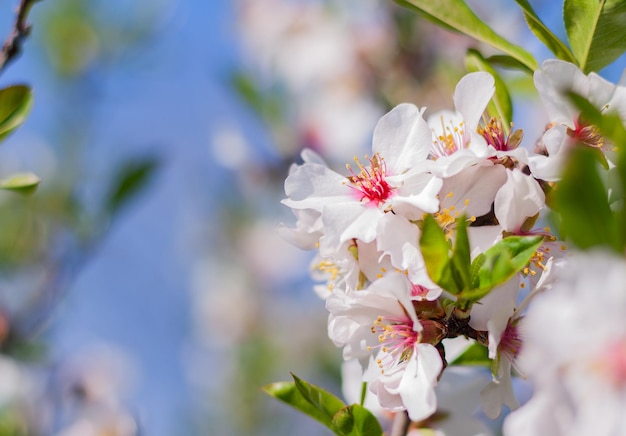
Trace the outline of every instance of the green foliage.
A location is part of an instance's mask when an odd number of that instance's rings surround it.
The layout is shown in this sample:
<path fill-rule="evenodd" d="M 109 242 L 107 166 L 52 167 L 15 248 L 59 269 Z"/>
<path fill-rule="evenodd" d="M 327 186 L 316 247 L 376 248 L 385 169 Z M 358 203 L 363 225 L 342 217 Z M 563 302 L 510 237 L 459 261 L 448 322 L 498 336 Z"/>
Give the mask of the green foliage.
<path fill-rule="evenodd" d="M 456 240 L 454 249 L 451 249 L 443 231 L 432 216 L 428 215 L 424 219 L 420 241 L 420 246 L 429 276 L 437 284 L 447 291 L 457 296 L 456 306 L 464 310 L 488 294 L 493 288 L 506 282 L 526 266 L 534 253 L 544 240 L 542 236 L 527 237 L 523 236 L 512 236 L 505 238 L 471 261 L 466 218 L 462 216 L 456 220 Z"/>
<path fill-rule="evenodd" d="M 0 179 L 0 189 L 8 190 L 27 195 L 34 193 L 40 183 L 40 179 L 33 173 L 17 173 L 19 174 L 14 174 L 6 178 Z"/>
<path fill-rule="evenodd" d="M 564 19 L 566 31 L 574 54 L 582 71 L 586 73 L 600 70 L 618 58 L 626 49 L 626 3 L 622 0 L 564 0 Z"/>
<path fill-rule="evenodd" d="M 450 365 L 463 365 L 482 366 L 489 367 L 492 365 L 492 361 L 488 355 L 488 348 L 485 346 L 477 342 L 475 342 L 467 348 L 464 352 L 450 363 Z"/>
<path fill-rule="evenodd" d="M 159 164 L 158 160 L 153 157 L 143 157 L 139 158 L 131 159 L 123 164 L 118 170 L 105 201 L 105 208 L 110 215 L 115 215 L 123 207 L 135 196 L 143 190 L 152 177 Z"/>
<path fill-rule="evenodd" d="M 458 306 L 462 309 L 467 309 L 474 303 L 486 296 L 494 288 L 508 281 L 528 264 L 536 250 L 543 242 L 543 236 L 528 237 L 524 236 L 511 236 L 503 239 L 478 256 L 472 264 L 471 287 L 458 295 Z"/>
<path fill-rule="evenodd" d="M 487 111 L 491 117 L 500 118 L 502 121 L 502 126 L 508 134 L 510 124 L 513 118 L 513 107 L 508 89 L 500 75 L 493 67 L 488 60 L 483 57 L 481 53 L 471 48 L 467 53 L 465 61 L 466 68 L 469 72 L 482 71 L 490 73 L 494 77 L 495 83 L 495 94 L 487 109 Z"/>
<path fill-rule="evenodd" d="M 526 21 L 529 28 L 538 39 L 545 44 L 548 49 L 558 58 L 572 63 L 576 63 L 576 59 L 567 45 L 556 36 L 552 32 L 539 18 L 530 4 L 527 0 L 515 0 L 522 10 Z"/>
<path fill-rule="evenodd" d="M 31 89 L 27 86 L 23 85 L 14 85 L 0 90 L 0 140 L 2 140 L 25 121 L 33 103 L 33 97 Z"/>
<path fill-rule="evenodd" d="M 537 69 L 537 63 L 531 54 L 521 47 L 513 44 L 495 32 L 477 16 L 467 5 L 464 0 L 440 0 L 436 1 L 428 0 L 396 0 L 399 4 L 416 9 L 426 18 L 451 30 L 458 31 L 490 45 L 503 52 L 509 55 L 526 67 L 529 71 L 533 71 Z"/>
<path fill-rule="evenodd" d="M 381 426 L 373 414 L 359 404 L 354 404 L 341 409 L 333 418 L 333 425 L 336 429 L 337 434 L 345 436 L 379 436 L 383 435 Z"/>
<path fill-rule="evenodd" d="M 423 222 L 422 233 L 420 237 L 420 247 L 425 263 L 427 271 L 431 279 L 442 288 L 454 294 L 458 293 L 461 290 L 451 276 L 449 255 L 450 247 L 444 232 L 431 215 L 427 215 Z"/>
<path fill-rule="evenodd" d="M 612 187 L 612 195 L 616 198 L 614 206 L 610 204 L 605 181 L 608 177 L 606 161 L 603 154 L 597 149 L 581 144 L 575 147 L 571 152 L 560 183 L 554 193 L 554 211 L 559 214 L 560 231 L 562 236 L 584 250 L 599 246 L 612 248 L 619 253 L 623 253 L 626 246 L 626 215 L 624 204 L 626 193 L 626 131 L 619 117 L 614 114 L 603 114 L 590 103 L 579 95 L 570 94 L 571 101 L 581 110 L 581 119 L 598 130 L 606 139 L 612 142 L 617 149 L 617 157 L 616 168 L 610 170 L 617 173 L 617 186 Z"/>
<path fill-rule="evenodd" d="M 563 178 L 554 194 L 554 209 L 562 215 L 562 219 L 560 231 L 561 236 L 570 240 L 579 247 L 584 249 L 599 245 L 611 247 L 618 249 L 616 245 L 618 229 L 608 202 L 607 189 L 603 182 L 600 174 L 601 168 L 598 164 L 595 151 L 583 146 L 573 149 L 563 174 Z"/>
<path fill-rule="evenodd" d="M 338 398 L 321 388 L 305 381 L 292 374 L 295 382 L 279 382 L 268 385 L 263 388 L 266 393 L 290 405 L 296 409 L 315 419 L 340 436 L 382 436 L 382 429 L 374 416 L 365 408 L 357 404 L 347 406 Z"/>

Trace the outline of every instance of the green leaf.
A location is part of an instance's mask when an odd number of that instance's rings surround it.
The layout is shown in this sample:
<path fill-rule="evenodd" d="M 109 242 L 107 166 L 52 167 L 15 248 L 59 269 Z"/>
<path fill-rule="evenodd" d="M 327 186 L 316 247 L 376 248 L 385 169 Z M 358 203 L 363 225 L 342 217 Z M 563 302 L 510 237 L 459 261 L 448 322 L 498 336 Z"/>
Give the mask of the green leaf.
<path fill-rule="evenodd" d="M 23 85 L 14 85 L 0 90 L 0 141 L 8 135 L 25 121 L 33 103 L 33 97 L 31 89 L 27 86 Z"/>
<path fill-rule="evenodd" d="M 510 125 L 513 118 L 513 108 L 509 92 L 507 87 L 500 75 L 477 50 L 471 49 L 467 53 L 465 61 L 466 68 L 469 72 L 482 71 L 490 73 L 494 77 L 495 83 L 495 94 L 487 109 L 488 112 L 491 117 L 500 118 L 502 126 L 507 134 L 510 129 Z"/>
<path fill-rule="evenodd" d="M 518 70 L 532 75 L 534 71 L 530 69 L 525 65 L 516 59 L 508 55 L 493 55 L 486 58 L 486 61 L 491 65 L 495 67 L 499 67 L 512 70 Z"/>
<path fill-rule="evenodd" d="M 151 179 L 158 166 L 158 160 L 154 157 L 143 157 L 131 159 L 123 164 L 118 170 L 108 194 L 105 203 L 106 210 L 112 215 L 114 215 L 142 190 Z"/>
<path fill-rule="evenodd" d="M 572 150 L 563 174 L 562 179 L 554 193 L 553 210 L 561 215 L 561 224 L 560 233 L 580 248 L 585 249 L 597 246 L 612 247 L 619 252 L 621 247 L 619 235 L 618 224 L 609 206 L 607 189 L 602 180 L 599 171 L 603 171 L 597 163 L 596 150 L 583 146 L 578 146 Z"/>
<path fill-rule="evenodd" d="M 18 173 L 12 175 L 8 178 L 0 179 L 0 189 L 11 190 L 23 194 L 27 195 L 31 194 L 35 192 L 40 182 L 40 180 L 35 174 L 31 173 Z"/>
<path fill-rule="evenodd" d="M 332 421 L 333 416 L 346 405 L 339 399 L 325 390 L 317 386 L 311 384 L 303 380 L 292 374 L 295 384 L 299 391 L 305 399 L 328 417 Z"/>
<path fill-rule="evenodd" d="M 543 236 L 512 236 L 503 239 L 476 258 L 473 263 L 471 270 L 473 275 L 471 279 L 472 288 L 461 292 L 458 296 L 458 307 L 464 310 L 485 296 L 496 287 L 506 282 L 523 269 L 529 262 L 535 252 L 543 242 Z"/>
<path fill-rule="evenodd" d="M 471 283 L 471 260 L 469 239 L 467 229 L 468 225 L 465 215 L 463 215 L 456 219 L 456 225 L 455 244 L 451 259 L 452 267 L 452 272 L 459 289 L 466 289 L 470 287 Z"/>
<path fill-rule="evenodd" d="M 450 365 L 469 365 L 484 366 L 489 367 L 492 362 L 488 355 L 488 348 L 485 346 L 477 342 L 475 342 L 467 348 L 464 352 L 450 363 Z"/>
<path fill-rule="evenodd" d="M 443 230 L 431 215 L 427 215 L 423 222 L 422 233 L 420 237 L 420 246 L 428 274 L 434 282 L 447 291 L 456 294 L 461 290 L 454 279 L 452 272 L 452 265 L 449 254 L 450 249 L 450 245 Z"/>
<path fill-rule="evenodd" d="M 396 0 L 399 4 L 415 8 L 427 18 L 439 24 L 444 23 L 447 28 L 452 29 L 470 36 L 478 40 L 486 43 L 511 56 L 532 71 L 537 70 L 537 63 L 530 53 L 525 50 L 521 47 L 513 44 L 496 33 L 476 15 L 467 5 L 463 0 Z"/>
<path fill-rule="evenodd" d="M 538 39 L 545 44 L 550 51 L 555 54 L 557 58 L 573 63 L 576 63 L 576 59 L 567 45 L 556 36 L 552 32 L 541 20 L 537 15 L 530 4 L 527 0 L 515 0 L 518 5 L 523 9 L 524 16 L 529 28 Z"/>
<path fill-rule="evenodd" d="M 332 421 L 337 433 L 343 436 L 382 436 L 382 429 L 376 417 L 364 407 L 354 403 L 353 405 L 345 407 L 335 414 Z"/>
<path fill-rule="evenodd" d="M 332 428 L 332 417 L 330 417 L 324 412 L 313 405 L 304 397 L 296 386 L 294 382 L 276 382 L 263 387 L 263 391 L 272 396 L 286 403 L 330 428 Z"/>
<path fill-rule="evenodd" d="M 626 49 L 626 2 L 622 0 L 564 0 L 564 19 L 566 31 L 574 54 L 582 71 L 586 73 L 593 71 L 599 71 L 619 57 Z"/>

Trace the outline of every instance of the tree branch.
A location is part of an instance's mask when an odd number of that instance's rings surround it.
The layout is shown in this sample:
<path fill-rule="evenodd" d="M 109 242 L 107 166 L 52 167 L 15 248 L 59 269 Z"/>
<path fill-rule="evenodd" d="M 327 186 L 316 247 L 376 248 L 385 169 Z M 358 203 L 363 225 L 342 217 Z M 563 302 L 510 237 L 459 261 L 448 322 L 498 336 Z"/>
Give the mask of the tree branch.
<path fill-rule="evenodd" d="M 402 411 L 396 413 L 391 429 L 390 436 L 406 436 L 411 422 L 409 419 L 407 411 Z"/>
<path fill-rule="evenodd" d="M 23 42 L 30 33 L 30 25 L 26 22 L 28 14 L 33 4 L 39 0 L 21 0 L 16 13 L 16 18 L 11 33 L 4 43 L 0 52 L 0 73 L 3 72 L 7 64 L 20 54 Z"/>

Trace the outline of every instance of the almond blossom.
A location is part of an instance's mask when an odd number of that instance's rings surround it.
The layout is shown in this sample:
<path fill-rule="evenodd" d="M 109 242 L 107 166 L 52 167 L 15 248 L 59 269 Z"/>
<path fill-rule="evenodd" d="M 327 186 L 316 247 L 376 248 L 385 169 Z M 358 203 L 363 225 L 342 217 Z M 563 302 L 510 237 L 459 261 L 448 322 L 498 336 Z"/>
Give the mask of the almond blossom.
<path fill-rule="evenodd" d="M 616 113 L 626 124 L 626 74 L 619 85 L 612 84 L 595 73 L 585 74 L 576 66 L 568 62 L 557 60 L 546 60 L 534 75 L 535 85 L 549 116 L 550 124 L 542 139 L 543 149 L 542 153 L 529 157 L 529 163 L 532 174 L 537 178 L 547 181 L 556 181 L 560 179 L 560 175 L 567 158 L 569 149 L 576 144 L 580 144 L 599 149 L 610 155 L 613 147 L 600 133 L 597 128 L 581 119 L 580 112 L 570 100 L 568 93 L 573 92 L 583 97 L 604 113 Z"/>
<path fill-rule="evenodd" d="M 335 344 L 344 348 L 344 360 L 358 358 L 366 367 L 365 380 L 369 382 L 369 388 L 377 397 L 382 407 L 392 411 L 406 410 L 412 420 L 421 420 L 431 415 L 436 409 L 435 385 L 443 364 L 439 351 L 432 345 L 437 343 L 446 335 L 443 326 L 432 320 L 419 320 L 411 296 L 411 288 L 403 274 L 392 272 L 373 282 L 367 289 L 348 295 L 340 292 L 334 293 L 325 301 L 329 313 L 329 336 Z"/>
<path fill-rule="evenodd" d="M 376 238 L 379 222 L 391 211 L 409 220 L 419 218 L 425 212 L 435 212 L 438 207 L 437 195 L 442 182 L 428 173 L 425 164 L 429 150 L 419 144 L 430 142 L 430 133 L 422 116 L 422 111 L 411 105 L 400 105 L 383 117 L 378 123 L 374 132 L 372 156 L 366 157 L 368 165 L 355 158 L 357 168 L 347 165 L 349 174 L 342 175 L 328 168 L 319 158 L 311 159 L 312 152 L 307 152 L 303 165 L 293 167 L 285 183 L 285 190 L 288 197 L 283 203 L 295 210 L 310 209 L 322 214 L 323 236 L 320 240 L 320 249 L 323 254 L 330 254 L 341 244 L 351 239 L 358 239 L 364 242 L 371 242 Z"/>
<path fill-rule="evenodd" d="M 550 291 L 537 296 L 529 308 L 523 330 L 525 340 L 519 359 L 520 365 L 533 383 L 535 393 L 528 403 L 507 418 L 504 429 L 506 435 L 586 435 L 591 434 L 614 435 L 621 434 L 626 424 L 624 409 L 626 405 L 626 328 L 624 321 L 626 314 L 626 295 L 623 291 L 626 280 L 626 263 L 623 258 L 601 251 L 593 251 L 588 253 L 578 253 L 571 258 L 568 265 Z"/>

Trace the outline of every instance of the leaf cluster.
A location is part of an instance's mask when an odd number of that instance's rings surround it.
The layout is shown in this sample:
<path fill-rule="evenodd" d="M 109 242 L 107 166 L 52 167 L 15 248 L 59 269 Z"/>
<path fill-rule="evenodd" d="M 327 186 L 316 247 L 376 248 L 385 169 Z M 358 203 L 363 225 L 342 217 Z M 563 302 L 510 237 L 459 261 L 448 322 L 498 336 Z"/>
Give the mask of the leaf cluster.
<path fill-rule="evenodd" d="M 324 425 L 339 436 L 383 436 L 382 428 L 374 415 L 360 404 L 345 405 L 340 399 L 323 389 L 307 382 L 292 374 L 294 382 L 277 382 L 263 387 L 264 392 L 286 403 L 316 420 Z"/>
<path fill-rule="evenodd" d="M 464 215 L 457 219 L 454 245 L 453 248 L 444 231 L 430 214 L 424 218 L 420 246 L 429 276 L 440 287 L 456 297 L 455 306 L 464 311 L 469 309 L 472 305 L 484 297 L 496 287 L 506 282 L 526 266 L 543 241 L 543 236 L 508 236 L 471 260 L 467 221 Z"/>

